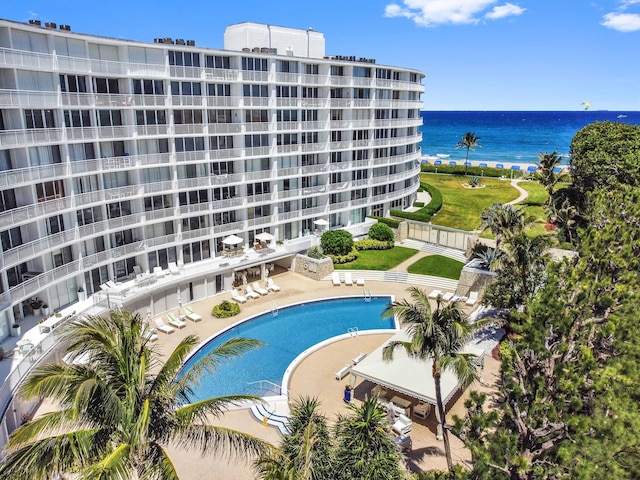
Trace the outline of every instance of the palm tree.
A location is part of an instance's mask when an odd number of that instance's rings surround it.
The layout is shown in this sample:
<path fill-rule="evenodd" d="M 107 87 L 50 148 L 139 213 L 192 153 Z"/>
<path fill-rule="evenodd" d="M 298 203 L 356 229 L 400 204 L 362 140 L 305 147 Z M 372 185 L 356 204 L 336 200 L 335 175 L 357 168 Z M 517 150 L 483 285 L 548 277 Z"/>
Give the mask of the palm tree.
<path fill-rule="evenodd" d="M 489 229 L 496 237 L 496 249 L 499 249 L 503 239 L 521 230 L 525 227 L 526 221 L 524 214 L 512 205 L 506 204 L 495 203 L 481 213 L 481 230 Z"/>
<path fill-rule="evenodd" d="M 399 480 L 404 478 L 401 466 L 401 455 L 394 441 L 387 415 L 382 406 L 374 399 L 368 399 L 359 406 L 352 404 L 347 405 L 352 414 L 339 416 L 335 427 L 336 449 L 334 471 L 333 478 L 338 480 L 371 479 Z"/>
<path fill-rule="evenodd" d="M 465 169 L 465 176 L 467 175 L 468 161 L 469 151 L 475 151 L 474 147 L 483 147 L 479 142 L 481 137 L 477 137 L 474 132 L 467 132 L 456 145 L 455 149 L 460 148 L 466 148 Z"/>
<path fill-rule="evenodd" d="M 382 313 L 384 318 L 396 316 L 411 338 L 407 341 L 391 341 L 383 350 L 383 360 L 392 361 L 395 348 L 403 348 L 409 356 L 425 361 L 432 361 L 432 375 L 435 385 L 438 426 L 438 435 L 442 431 L 448 468 L 452 468 L 451 449 L 447 430 L 444 426 L 445 422 L 445 407 L 443 403 L 441 387 L 441 378 L 443 371 L 449 370 L 454 372 L 461 385 L 465 388 L 478 379 L 480 374 L 476 357 L 471 354 L 460 353 L 473 333 L 486 325 L 489 321 L 479 321 L 472 324 L 456 302 L 443 306 L 440 297 L 436 301 L 436 309 L 432 310 L 426 293 L 415 286 L 409 290 L 413 304 L 406 300 L 389 304 Z"/>
<path fill-rule="evenodd" d="M 178 479 L 176 470 L 166 451 L 166 446 L 171 443 L 188 448 L 199 448 L 203 453 L 216 452 L 258 455 L 268 448 L 267 444 L 256 438 L 231 429 L 210 425 L 207 415 L 218 417 L 230 405 L 254 398 L 246 395 L 220 397 L 191 403 L 193 390 L 204 373 L 212 373 L 219 362 L 240 355 L 261 344 L 257 341 L 240 338 L 230 340 L 196 363 L 192 369 L 183 373 L 181 367 L 188 354 L 199 343 L 195 334 L 185 337 L 161 365 L 156 351 L 146 336 L 148 328 L 139 315 L 113 309 L 106 318 L 92 316 L 74 321 L 63 330 L 60 341 L 68 343 L 72 359 L 88 354 L 89 362 L 85 365 L 50 364 L 35 367 L 18 391 L 26 399 L 50 398 L 60 406 L 60 410 L 41 415 L 23 425 L 14 432 L 8 443 L 8 455 L 0 467 L 0 478 L 46 479 L 54 472 L 77 471 L 83 479 Z"/>
<path fill-rule="evenodd" d="M 319 401 L 315 398 L 301 398 L 292 404 L 289 419 L 289 433 L 284 436 L 280 450 L 267 452 L 259 457 L 254 464 L 262 480 L 320 480 L 332 477 L 332 444 L 326 418 L 319 411 Z"/>
<path fill-rule="evenodd" d="M 537 171 L 535 176 L 539 183 L 546 189 L 549 196 L 547 204 L 553 215 L 555 216 L 555 212 L 554 191 L 558 183 L 565 181 L 567 179 L 567 175 L 561 172 L 556 172 L 556 168 L 561 164 L 562 158 L 555 151 L 551 153 L 542 153 L 538 154 L 539 163 L 536 163 Z"/>

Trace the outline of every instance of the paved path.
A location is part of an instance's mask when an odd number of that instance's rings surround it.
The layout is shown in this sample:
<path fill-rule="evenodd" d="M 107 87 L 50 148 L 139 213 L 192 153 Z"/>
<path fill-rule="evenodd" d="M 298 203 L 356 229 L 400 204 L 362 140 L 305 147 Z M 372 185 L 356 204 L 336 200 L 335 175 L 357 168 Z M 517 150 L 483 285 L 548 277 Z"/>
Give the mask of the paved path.
<path fill-rule="evenodd" d="M 519 197 L 512 201 L 506 203 L 509 204 L 514 205 L 519 203 L 525 200 L 528 196 L 528 192 L 518 185 L 518 184 L 521 180 L 517 179 L 513 179 L 512 181 L 511 179 L 511 185 L 519 191 L 520 193 Z"/>

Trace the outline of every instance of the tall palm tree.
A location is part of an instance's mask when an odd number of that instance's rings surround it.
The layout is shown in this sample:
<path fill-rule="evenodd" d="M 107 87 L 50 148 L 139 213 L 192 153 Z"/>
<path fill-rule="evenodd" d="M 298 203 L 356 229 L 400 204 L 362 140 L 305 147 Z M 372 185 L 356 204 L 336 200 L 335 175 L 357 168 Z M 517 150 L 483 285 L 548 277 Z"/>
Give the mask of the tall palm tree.
<path fill-rule="evenodd" d="M 23 425 L 14 432 L 8 443 L 8 455 L 0 466 L 0 478 L 46 479 L 53 472 L 77 471 L 85 479 L 178 479 L 177 473 L 165 447 L 172 443 L 188 448 L 199 448 L 203 453 L 216 452 L 258 455 L 269 446 L 256 438 L 231 429 L 210 425 L 207 415 L 218 416 L 229 406 L 254 397 L 245 395 L 226 396 L 191 403 L 194 388 L 203 374 L 213 372 L 220 361 L 232 358 L 260 345 L 258 341 L 241 338 L 230 340 L 196 363 L 191 370 L 181 374 L 180 369 L 187 355 L 198 343 L 197 337 L 191 334 L 181 341 L 162 365 L 159 360 L 158 353 L 145 335 L 148 328 L 139 315 L 113 309 L 107 317 L 88 317 L 74 321 L 62 331 L 61 342 L 68 342 L 72 359 L 88 354 L 89 361 L 85 365 L 51 364 L 35 367 L 18 391 L 26 399 L 46 397 L 59 404 L 60 410 L 41 415 Z"/>
<path fill-rule="evenodd" d="M 332 443 L 325 416 L 319 412 L 319 401 L 315 398 L 299 398 L 292 406 L 289 418 L 289 433 L 284 436 L 280 450 L 266 452 L 253 463 L 262 480 L 320 480 L 333 477 L 332 472 Z"/>
<path fill-rule="evenodd" d="M 401 326 L 406 329 L 410 339 L 406 341 L 392 341 L 383 350 L 383 359 L 389 361 L 393 360 L 394 351 L 398 348 L 403 348 L 409 356 L 425 361 L 432 360 L 432 376 L 435 384 L 437 416 L 439 421 L 438 430 L 442 432 L 447 463 L 450 471 L 452 466 L 451 449 L 447 430 L 444 426 L 445 422 L 445 406 L 442 399 L 441 378 L 443 371 L 449 370 L 454 372 L 461 385 L 465 388 L 478 379 L 480 374 L 476 357 L 471 354 L 462 353 L 462 350 L 474 332 L 486 325 L 488 321 L 471 322 L 456 302 L 444 306 L 440 298 L 436 299 L 436 309 L 432 310 L 426 292 L 412 286 L 409 290 L 413 304 L 406 300 L 389 304 L 382 313 L 384 318 L 395 316 L 399 319 Z"/>
<path fill-rule="evenodd" d="M 335 426 L 336 450 L 335 457 L 334 474 L 333 478 L 337 480 L 370 479 L 400 480 L 404 478 L 401 465 L 402 457 L 394 441 L 387 415 L 382 406 L 374 399 L 368 399 L 359 406 L 349 403 L 350 415 L 340 415 Z"/>
<path fill-rule="evenodd" d="M 506 204 L 494 203 L 481 213 L 481 230 L 489 229 L 496 236 L 496 249 L 499 250 L 501 243 L 505 237 L 507 238 L 515 233 L 524 229 L 526 223 L 526 219 L 523 213 L 512 205 Z"/>
<path fill-rule="evenodd" d="M 475 147 L 483 147 L 479 142 L 481 137 L 477 137 L 474 132 L 467 132 L 456 145 L 455 149 L 460 148 L 466 148 L 465 169 L 465 176 L 467 175 L 469 151 L 475 151 Z"/>
<path fill-rule="evenodd" d="M 549 196 L 547 203 L 547 205 L 555 217 L 555 211 L 554 192 L 557 185 L 567 179 L 567 175 L 562 172 L 556 172 L 556 168 L 560 166 L 562 159 L 562 157 L 557 154 L 557 150 L 550 153 L 542 153 L 538 154 L 539 161 L 536 165 L 537 169 L 535 177 L 542 186 L 546 189 Z"/>

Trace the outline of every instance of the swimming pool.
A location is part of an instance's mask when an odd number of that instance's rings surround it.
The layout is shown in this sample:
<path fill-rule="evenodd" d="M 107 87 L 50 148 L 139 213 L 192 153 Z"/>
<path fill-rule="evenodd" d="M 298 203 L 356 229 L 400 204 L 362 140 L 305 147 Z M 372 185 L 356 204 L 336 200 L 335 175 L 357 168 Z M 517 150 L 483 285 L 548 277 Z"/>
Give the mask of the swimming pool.
<path fill-rule="evenodd" d="M 260 315 L 236 325 L 216 336 L 203 345 L 184 365 L 183 371 L 187 371 L 192 365 L 216 347 L 235 336 L 262 340 L 266 345 L 220 365 L 219 369 L 212 375 L 203 377 L 199 386 L 194 389 L 194 401 L 225 395 L 248 394 L 263 396 L 278 394 L 265 383 L 261 387 L 257 382 L 265 381 L 280 385 L 287 367 L 303 352 L 313 346 L 330 338 L 342 335 L 348 335 L 356 329 L 360 332 L 370 330 L 387 330 L 396 328 L 393 319 L 382 319 L 381 314 L 383 310 L 391 301 L 391 297 L 372 297 L 368 303 L 361 297 L 338 298 L 309 302 L 281 308 L 276 315 L 271 312 Z"/>

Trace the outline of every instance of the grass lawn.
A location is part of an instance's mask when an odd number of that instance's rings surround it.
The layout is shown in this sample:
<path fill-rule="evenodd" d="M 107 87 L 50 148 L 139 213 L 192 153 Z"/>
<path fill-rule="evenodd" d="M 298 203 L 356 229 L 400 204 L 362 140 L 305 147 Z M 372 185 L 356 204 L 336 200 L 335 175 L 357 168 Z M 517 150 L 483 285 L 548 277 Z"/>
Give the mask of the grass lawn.
<path fill-rule="evenodd" d="M 465 230 L 474 230 L 480 226 L 480 213 L 494 203 L 506 203 L 515 199 L 519 196 L 519 192 L 511 186 L 509 181 L 492 178 L 482 178 L 481 182 L 484 188 L 465 188 L 461 186 L 471 177 L 431 174 L 423 174 L 421 176 L 421 181 L 431 184 L 441 192 L 443 199 L 443 208 L 432 219 L 433 224 Z"/>
<path fill-rule="evenodd" d="M 385 271 L 390 270 L 414 255 L 418 253 L 418 250 L 397 246 L 388 250 L 368 250 L 360 251 L 358 259 L 352 262 L 344 264 L 337 264 L 333 266 L 337 270 L 378 270 Z"/>
<path fill-rule="evenodd" d="M 538 182 L 520 182 L 519 186 L 528 192 L 529 196 L 522 202 L 516 205 L 519 207 L 523 208 L 528 219 L 537 224 L 542 224 L 546 223 L 546 215 L 542 206 L 548 200 L 548 194 L 545 188 L 541 186 Z"/>
<path fill-rule="evenodd" d="M 408 267 L 408 273 L 436 276 L 455 280 L 459 279 L 464 264 L 450 258 L 438 255 L 430 255 L 422 258 Z"/>

